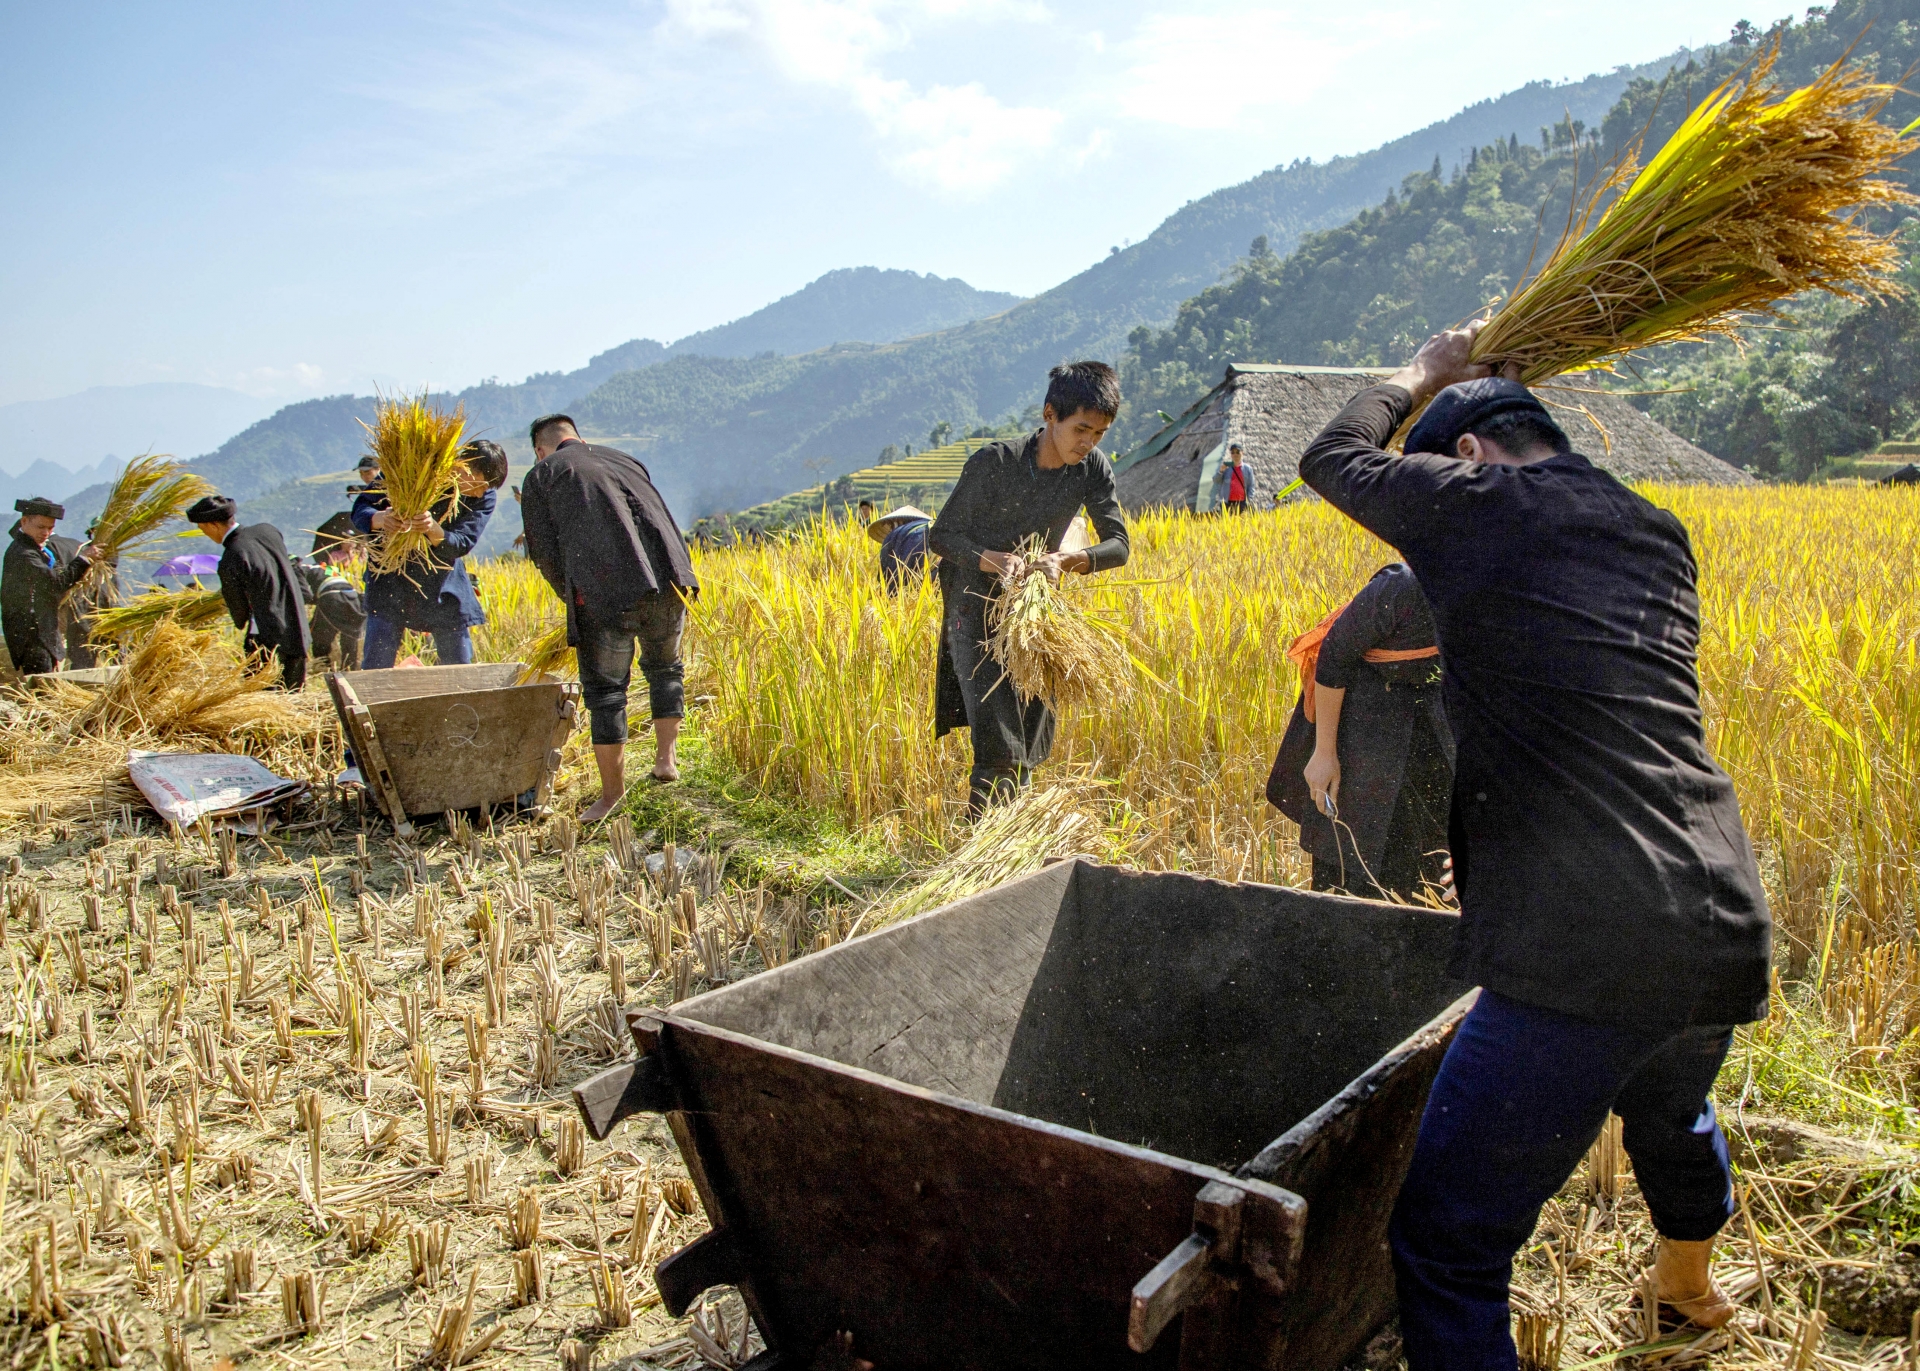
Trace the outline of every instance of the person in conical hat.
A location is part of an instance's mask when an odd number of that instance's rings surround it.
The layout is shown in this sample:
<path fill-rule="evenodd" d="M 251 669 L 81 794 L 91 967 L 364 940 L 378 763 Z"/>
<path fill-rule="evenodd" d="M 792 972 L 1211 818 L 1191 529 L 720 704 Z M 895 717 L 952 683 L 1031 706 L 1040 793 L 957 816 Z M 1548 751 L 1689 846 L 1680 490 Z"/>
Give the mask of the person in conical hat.
<path fill-rule="evenodd" d="M 927 537 L 932 521 L 931 517 L 912 505 L 904 505 L 887 514 L 872 520 L 866 526 L 867 535 L 880 545 L 880 569 L 889 593 L 897 592 L 903 578 L 923 574 L 929 557 Z"/>

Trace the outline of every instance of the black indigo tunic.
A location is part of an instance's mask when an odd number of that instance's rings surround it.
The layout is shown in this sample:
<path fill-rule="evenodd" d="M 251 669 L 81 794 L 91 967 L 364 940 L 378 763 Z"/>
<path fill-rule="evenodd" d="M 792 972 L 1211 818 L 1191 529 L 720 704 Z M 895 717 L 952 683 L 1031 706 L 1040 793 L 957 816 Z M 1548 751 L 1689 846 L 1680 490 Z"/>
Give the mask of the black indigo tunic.
<path fill-rule="evenodd" d="M 23 674 L 41 674 L 58 670 L 65 647 L 60 610 L 62 597 L 85 576 L 91 563 L 76 556 L 82 544 L 72 539 L 52 534 L 43 548 L 26 535 L 15 522 L 0 574 L 0 626 L 15 668 Z"/>
<path fill-rule="evenodd" d="M 1410 568 L 1399 562 L 1380 569 L 1344 608 L 1320 644 L 1315 684 L 1346 691 L 1337 737 L 1341 772 L 1337 808 L 1341 829 L 1314 805 L 1302 772 L 1316 749 L 1317 726 L 1305 717 L 1304 698 L 1296 705 L 1268 784 L 1269 801 L 1301 826 L 1300 845 L 1319 862 L 1346 872 L 1340 886 L 1356 893 L 1374 894 L 1365 877 L 1369 872 L 1387 889 L 1411 899 L 1417 889 L 1423 854 L 1444 848 L 1454 749 L 1442 702 L 1440 658 L 1433 656 L 1395 662 L 1367 662 L 1368 650 L 1410 651 L 1433 647 L 1436 640 L 1430 609 Z"/>
<path fill-rule="evenodd" d="M 997 594 L 998 578 L 979 567 L 981 552 L 1016 552 L 1036 537 L 1047 551 L 1057 551 L 1072 520 L 1085 508 L 1099 541 L 1087 550 L 1091 572 L 1122 566 L 1129 557 L 1128 537 L 1110 460 L 1096 449 L 1083 462 L 1045 471 L 1037 464 L 1042 430 L 1025 439 L 992 443 L 973 453 L 928 534 L 928 546 L 941 558 L 939 577 L 943 600 L 942 633 L 936 679 L 936 738 L 958 727 L 972 727 L 976 763 L 1034 765 L 1044 757 L 1051 735 L 1051 715 L 1038 700 L 1014 718 L 1010 710 L 991 710 L 1006 737 L 986 737 L 977 697 L 992 685 L 981 680 L 990 671 L 997 680 L 1000 668 L 986 655 L 986 605 Z M 954 635 L 963 635 L 962 654 L 970 657 L 970 691 L 963 690 L 953 651 Z M 994 693 L 1012 696 L 1010 683 Z"/>
<path fill-rule="evenodd" d="M 1683 524 L 1574 452 L 1520 468 L 1428 454 L 1394 456 L 1381 449 L 1413 407 L 1407 390 L 1381 384 L 1358 394 L 1310 445 L 1299 466 L 1307 485 L 1401 552 L 1431 603 L 1444 663 L 1444 696 L 1458 752 L 1449 833 L 1463 915 L 1454 973 L 1519 1000 L 1595 1021 L 1658 1025 L 1731 1024 L 1766 1015 L 1771 921 L 1732 785 L 1706 749 L 1696 667 L 1699 627 L 1696 565 Z"/>

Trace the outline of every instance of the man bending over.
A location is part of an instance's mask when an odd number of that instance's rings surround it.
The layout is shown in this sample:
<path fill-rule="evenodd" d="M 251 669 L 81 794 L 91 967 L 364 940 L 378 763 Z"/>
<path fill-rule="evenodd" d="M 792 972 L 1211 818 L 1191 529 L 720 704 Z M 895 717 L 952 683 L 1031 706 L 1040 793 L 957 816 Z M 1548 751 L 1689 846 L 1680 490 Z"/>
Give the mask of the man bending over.
<path fill-rule="evenodd" d="M 528 556 L 567 606 L 568 642 L 575 647 L 602 794 L 579 818 L 592 823 L 609 815 L 623 797 L 628 694 L 636 644 L 648 688 L 656 748 L 652 777 L 663 782 L 678 779 L 676 745 L 684 708 L 683 668 L 679 651 L 686 603 L 699 589 L 680 530 L 641 462 L 624 452 L 583 442 L 569 416 L 552 414 L 530 426 L 536 464 L 523 483 L 522 510 Z"/>

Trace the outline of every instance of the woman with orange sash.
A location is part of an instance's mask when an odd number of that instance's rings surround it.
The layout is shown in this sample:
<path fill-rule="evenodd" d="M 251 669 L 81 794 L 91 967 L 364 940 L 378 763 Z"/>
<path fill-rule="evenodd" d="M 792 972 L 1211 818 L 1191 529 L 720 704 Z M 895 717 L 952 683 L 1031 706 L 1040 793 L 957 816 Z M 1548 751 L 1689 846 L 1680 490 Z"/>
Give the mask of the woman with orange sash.
<path fill-rule="evenodd" d="M 1354 598 L 1294 643 L 1288 654 L 1300 667 L 1303 689 L 1268 783 L 1267 798 L 1301 827 L 1301 846 L 1313 858 L 1313 888 L 1378 898 L 1418 899 L 1423 889 L 1437 895 L 1447 883 L 1446 857 L 1454 746 L 1442 703 L 1440 661 L 1430 608 L 1410 568 L 1397 562 L 1379 570 Z"/>

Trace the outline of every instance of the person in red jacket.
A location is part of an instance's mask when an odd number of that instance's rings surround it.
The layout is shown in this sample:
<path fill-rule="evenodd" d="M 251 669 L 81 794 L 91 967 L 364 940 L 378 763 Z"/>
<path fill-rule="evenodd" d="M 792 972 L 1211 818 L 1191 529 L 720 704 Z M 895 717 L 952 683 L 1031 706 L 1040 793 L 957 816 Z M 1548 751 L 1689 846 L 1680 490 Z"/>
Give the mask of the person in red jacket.
<path fill-rule="evenodd" d="M 1252 471 L 1245 466 L 1243 450 L 1239 443 L 1229 445 L 1227 462 L 1223 464 L 1220 474 L 1226 481 L 1224 507 L 1226 514 L 1245 514 L 1252 487 Z"/>

